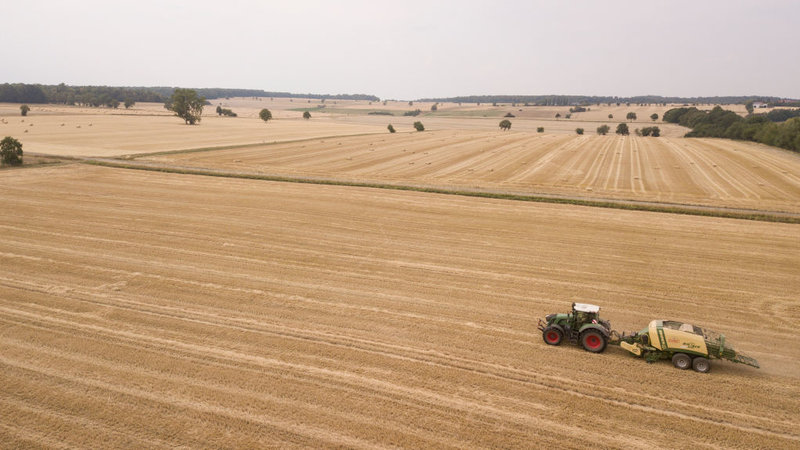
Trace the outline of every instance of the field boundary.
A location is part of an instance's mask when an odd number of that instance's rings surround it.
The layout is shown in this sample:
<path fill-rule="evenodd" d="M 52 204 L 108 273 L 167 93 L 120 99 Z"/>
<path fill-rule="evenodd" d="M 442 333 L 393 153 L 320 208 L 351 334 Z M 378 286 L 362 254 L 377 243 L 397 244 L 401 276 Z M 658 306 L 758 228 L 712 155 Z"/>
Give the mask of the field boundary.
<path fill-rule="evenodd" d="M 800 224 L 800 214 L 785 212 L 738 209 L 697 205 L 663 203 L 631 200 L 595 199 L 545 194 L 527 194 L 477 189 L 452 188 L 407 184 L 396 184 L 376 182 L 343 180 L 337 179 L 249 173 L 175 166 L 168 166 L 121 160 L 96 158 L 86 158 L 83 163 L 92 165 L 116 168 L 193 175 L 308 184 L 344 186 L 407 191 L 530 202 L 564 204 L 591 207 L 689 215 L 794 224 Z"/>

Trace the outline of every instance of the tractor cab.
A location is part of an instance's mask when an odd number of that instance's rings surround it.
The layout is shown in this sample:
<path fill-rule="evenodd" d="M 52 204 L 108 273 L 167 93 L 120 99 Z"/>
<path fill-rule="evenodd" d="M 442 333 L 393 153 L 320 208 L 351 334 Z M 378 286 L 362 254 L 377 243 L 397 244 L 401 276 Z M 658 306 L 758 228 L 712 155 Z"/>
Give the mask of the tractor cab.
<path fill-rule="evenodd" d="M 572 314 L 573 322 L 579 326 L 588 323 L 598 323 L 600 306 L 582 303 L 572 303 Z"/>

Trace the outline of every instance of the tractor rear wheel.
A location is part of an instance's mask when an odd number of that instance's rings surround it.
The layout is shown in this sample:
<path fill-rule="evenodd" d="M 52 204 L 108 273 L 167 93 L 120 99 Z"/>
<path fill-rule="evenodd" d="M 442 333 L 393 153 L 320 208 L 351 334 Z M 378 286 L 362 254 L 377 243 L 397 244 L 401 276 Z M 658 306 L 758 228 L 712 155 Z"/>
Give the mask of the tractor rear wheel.
<path fill-rule="evenodd" d="M 695 357 L 692 362 L 692 368 L 696 371 L 702 373 L 707 373 L 711 370 L 711 365 L 709 360 L 703 357 Z"/>
<path fill-rule="evenodd" d="M 690 357 L 686 354 L 682 353 L 675 353 L 672 358 L 672 362 L 675 367 L 679 369 L 684 370 L 689 369 L 692 365 L 692 361 Z"/>
<path fill-rule="evenodd" d="M 549 345 L 558 345 L 562 342 L 563 338 L 563 333 L 559 327 L 551 325 L 547 327 L 543 330 L 543 338 L 545 342 Z"/>
<path fill-rule="evenodd" d="M 591 329 L 584 331 L 581 335 L 581 343 L 584 349 L 587 351 L 595 353 L 600 353 L 605 350 L 607 343 L 607 339 L 602 333 L 595 329 Z"/>

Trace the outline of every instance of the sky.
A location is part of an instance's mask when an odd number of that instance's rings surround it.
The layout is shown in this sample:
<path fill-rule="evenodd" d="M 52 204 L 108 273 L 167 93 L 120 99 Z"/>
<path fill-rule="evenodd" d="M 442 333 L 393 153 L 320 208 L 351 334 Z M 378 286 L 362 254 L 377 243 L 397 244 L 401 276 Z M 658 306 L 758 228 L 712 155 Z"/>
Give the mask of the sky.
<path fill-rule="evenodd" d="M 138 0 L 66 1 L 2 0 L 0 27 L 0 82 L 81 85 L 219 87 L 322 94 L 365 93 L 385 99 L 411 100 L 420 98 L 495 94 L 632 96 L 636 95 L 691 96 L 752 95 L 800 98 L 800 0 L 684 0 L 420 1 L 344 0 L 340 1 Z"/>

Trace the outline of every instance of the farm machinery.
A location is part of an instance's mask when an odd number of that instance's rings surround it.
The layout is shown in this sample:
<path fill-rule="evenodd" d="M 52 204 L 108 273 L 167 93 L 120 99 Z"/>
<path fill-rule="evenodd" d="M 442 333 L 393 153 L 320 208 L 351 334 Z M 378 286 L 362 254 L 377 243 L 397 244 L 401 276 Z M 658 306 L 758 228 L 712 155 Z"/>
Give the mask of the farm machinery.
<path fill-rule="evenodd" d="M 539 319 L 538 328 L 542 331 L 543 339 L 547 345 L 560 345 L 565 339 L 582 346 L 587 352 L 602 353 L 608 345 L 617 345 L 637 356 L 642 357 L 649 363 L 664 359 L 670 359 L 676 368 L 685 370 L 691 368 L 702 373 L 708 373 L 711 368 L 710 359 L 722 359 L 759 368 L 759 364 L 755 359 L 739 353 L 727 343 L 724 335 L 692 324 L 666 320 L 652 320 L 647 327 L 637 332 L 621 334 L 611 328 L 610 322 L 599 317 L 600 306 L 581 303 L 572 303 L 572 312 L 563 314 L 548 314 L 544 321 Z"/>

